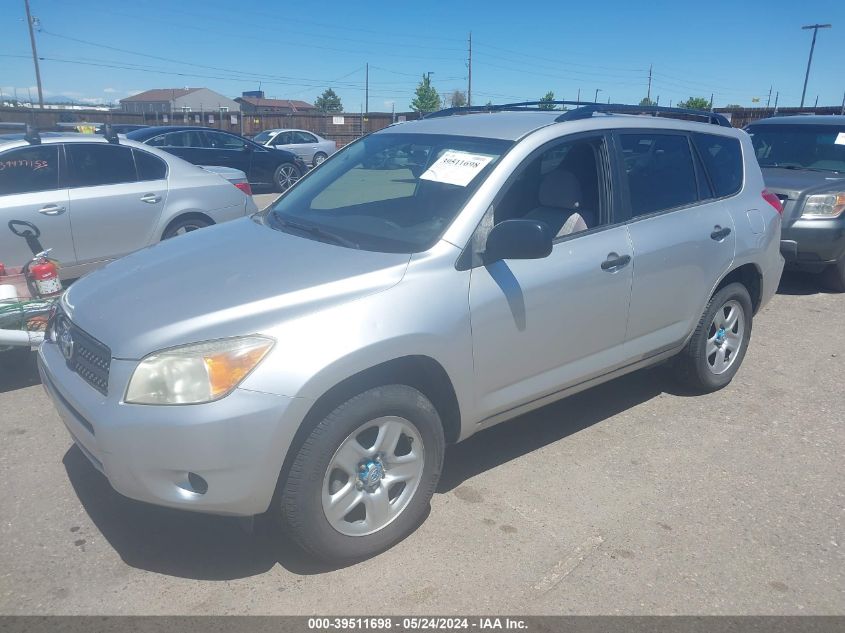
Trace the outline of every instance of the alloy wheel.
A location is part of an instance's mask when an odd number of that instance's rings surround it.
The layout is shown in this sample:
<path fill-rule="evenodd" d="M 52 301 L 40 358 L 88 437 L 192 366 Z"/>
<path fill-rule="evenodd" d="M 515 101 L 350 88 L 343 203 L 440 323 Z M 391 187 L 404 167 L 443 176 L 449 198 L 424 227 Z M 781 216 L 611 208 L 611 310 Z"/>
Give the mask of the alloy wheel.
<path fill-rule="evenodd" d="M 705 354 L 708 368 L 715 374 L 722 374 L 730 368 L 738 357 L 742 346 L 745 327 L 745 318 L 743 308 L 739 302 L 732 299 L 718 309 L 709 328 L 705 349 Z"/>

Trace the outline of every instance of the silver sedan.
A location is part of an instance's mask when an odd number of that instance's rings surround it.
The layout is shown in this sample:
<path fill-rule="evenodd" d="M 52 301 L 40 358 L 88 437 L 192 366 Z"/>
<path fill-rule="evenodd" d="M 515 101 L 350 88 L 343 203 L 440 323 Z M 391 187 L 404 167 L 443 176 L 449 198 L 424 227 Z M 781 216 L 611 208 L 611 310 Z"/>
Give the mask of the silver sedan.
<path fill-rule="evenodd" d="M 102 136 L 76 134 L 46 135 L 42 137 L 0 139 L 0 254 L 6 266 L 21 266 L 32 258 L 34 250 L 51 249 L 51 256 L 60 262 L 62 278 L 75 278 L 112 260 L 162 240 L 206 226 L 245 216 L 256 211 L 244 173 L 237 170 L 217 167 L 201 168 L 160 150 L 122 137 L 108 140 Z"/>
<path fill-rule="evenodd" d="M 287 150 L 297 155 L 307 164 L 315 167 L 338 150 L 335 141 L 328 140 L 310 131 L 295 129 L 272 129 L 263 131 L 253 138 L 254 142 L 273 148 Z"/>

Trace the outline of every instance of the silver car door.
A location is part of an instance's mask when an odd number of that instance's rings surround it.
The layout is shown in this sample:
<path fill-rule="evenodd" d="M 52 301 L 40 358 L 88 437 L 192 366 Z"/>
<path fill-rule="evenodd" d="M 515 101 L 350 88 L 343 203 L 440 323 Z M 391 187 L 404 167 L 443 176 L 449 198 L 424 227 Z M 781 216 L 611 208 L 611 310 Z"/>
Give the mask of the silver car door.
<path fill-rule="evenodd" d="M 70 212 L 79 264 L 84 265 L 112 259 L 139 249 L 154 241 L 153 229 L 157 226 L 168 192 L 166 168 L 158 157 L 125 146 L 105 143 L 68 143 L 66 147 L 70 187 Z M 139 180 L 133 151 L 137 153 L 144 180 Z"/>
<path fill-rule="evenodd" d="M 71 266 L 77 262 L 70 225 L 68 190 L 61 187 L 60 179 L 61 163 L 61 146 L 57 144 L 42 144 L 11 149 L 0 154 L 0 261 L 9 267 L 21 266 L 32 258 L 34 250 L 40 248 L 51 249 L 51 256 L 60 262 L 61 266 Z"/>
<path fill-rule="evenodd" d="M 559 236 L 550 255 L 544 259 L 500 261 L 471 269 L 470 301 L 477 404 L 483 417 L 489 417 L 523 404 L 549 395 L 620 366 L 627 361 L 624 345 L 632 276 L 631 247 L 626 226 L 613 223 L 615 205 L 608 185 L 610 176 L 607 145 L 603 136 L 589 136 L 561 145 L 554 145 L 538 157 L 529 158 L 524 170 L 494 205 L 496 222 L 518 217 L 543 221 L 553 226 L 554 234 L 563 230 L 564 221 L 578 208 L 582 216 L 589 219 L 586 231 Z M 580 170 L 576 177 L 584 192 L 571 196 L 553 183 L 557 180 L 565 180 Z M 566 156 L 575 161 L 567 164 Z M 549 195 L 536 195 L 547 190 Z"/>
<path fill-rule="evenodd" d="M 692 331 L 701 315 L 710 292 L 722 276 L 730 269 L 735 253 L 735 236 L 733 220 L 723 201 L 710 199 L 699 181 L 703 174 L 697 174 L 696 162 L 686 133 L 654 131 L 619 132 L 618 138 L 624 163 L 619 169 L 625 173 L 623 185 L 630 208 L 629 229 L 634 250 L 635 264 L 627 339 L 631 352 L 640 355 L 655 353 L 681 344 Z"/>

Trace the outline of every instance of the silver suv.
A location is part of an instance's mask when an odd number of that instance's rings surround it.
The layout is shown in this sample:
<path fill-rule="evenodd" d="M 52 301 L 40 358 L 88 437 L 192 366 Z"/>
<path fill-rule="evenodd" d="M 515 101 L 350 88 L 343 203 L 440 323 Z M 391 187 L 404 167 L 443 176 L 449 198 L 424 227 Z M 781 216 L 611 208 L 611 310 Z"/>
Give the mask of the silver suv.
<path fill-rule="evenodd" d="M 648 365 L 671 359 L 684 382 L 705 393 L 726 386 L 737 372 L 749 345 L 753 315 L 775 292 L 782 269 L 779 202 L 767 195 L 749 138 L 715 116 L 717 124 L 610 113 L 611 108 L 586 107 L 562 113 L 525 107 L 481 113 L 453 113 L 393 126 L 352 143 L 299 182 L 264 213 L 169 241 L 119 260 L 73 285 L 63 297 L 38 356 L 43 382 L 78 447 L 118 492 L 137 500 L 190 510 L 233 515 L 271 514 L 294 542 L 322 558 L 349 560 L 371 555 L 403 539 L 422 520 L 438 483 L 446 446 L 514 416 Z"/>

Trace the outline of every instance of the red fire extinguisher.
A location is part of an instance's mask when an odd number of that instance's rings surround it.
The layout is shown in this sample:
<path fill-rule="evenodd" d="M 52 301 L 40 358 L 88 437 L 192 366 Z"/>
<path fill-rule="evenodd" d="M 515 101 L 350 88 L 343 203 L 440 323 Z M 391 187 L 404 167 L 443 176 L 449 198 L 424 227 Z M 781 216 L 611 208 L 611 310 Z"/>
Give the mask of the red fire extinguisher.
<path fill-rule="evenodd" d="M 33 260 L 27 265 L 27 275 L 34 285 L 36 291 L 39 296 L 44 297 L 54 296 L 62 292 L 62 288 L 58 272 L 58 265 L 52 260 L 47 257 L 49 249 L 37 254 Z"/>

